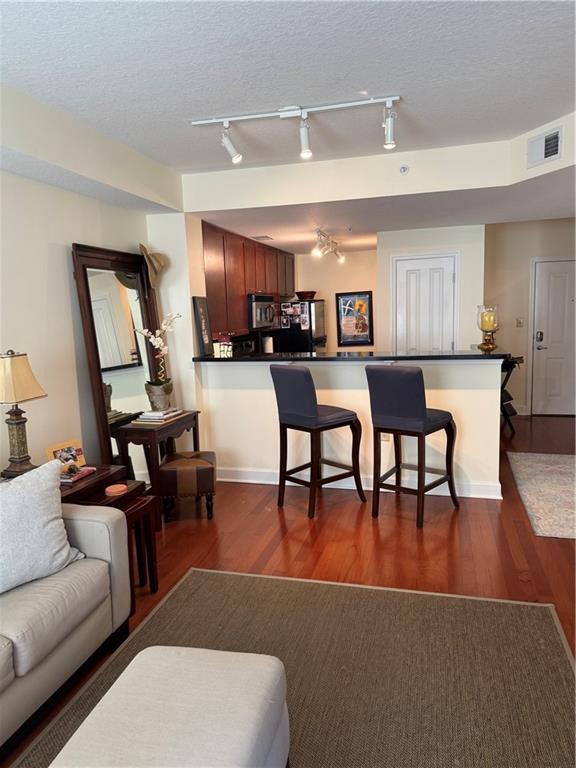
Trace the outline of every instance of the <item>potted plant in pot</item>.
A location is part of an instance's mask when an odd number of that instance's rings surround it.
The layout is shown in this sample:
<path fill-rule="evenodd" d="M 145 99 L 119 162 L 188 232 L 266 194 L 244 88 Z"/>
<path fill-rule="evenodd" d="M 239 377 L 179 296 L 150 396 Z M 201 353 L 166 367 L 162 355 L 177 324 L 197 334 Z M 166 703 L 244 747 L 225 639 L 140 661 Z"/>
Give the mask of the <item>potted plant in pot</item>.
<path fill-rule="evenodd" d="M 145 387 L 153 411 L 159 411 L 166 410 L 170 405 L 170 396 L 173 390 L 173 382 L 167 375 L 165 359 L 168 353 L 168 347 L 166 341 L 166 335 L 173 331 L 173 327 L 176 320 L 182 316 L 178 313 L 170 313 L 162 320 L 160 328 L 153 331 L 146 329 L 137 330 L 136 332 L 146 337 L 156 351 L 155 357 L 158 361 L 157 374 L 155 378 L 146 382 Z"/>

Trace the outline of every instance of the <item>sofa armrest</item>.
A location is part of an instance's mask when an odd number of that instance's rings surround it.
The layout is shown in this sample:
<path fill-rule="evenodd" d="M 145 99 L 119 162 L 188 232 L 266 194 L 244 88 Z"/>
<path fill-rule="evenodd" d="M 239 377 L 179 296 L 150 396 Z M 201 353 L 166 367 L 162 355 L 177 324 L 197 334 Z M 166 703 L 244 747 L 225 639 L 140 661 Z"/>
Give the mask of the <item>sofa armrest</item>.
<path fill-rule="evenodd" d="M 126 517 L 122 511 L 111 507 L 99 506 L 86 506 L 71 504 L 62 504 L 62 514 L 70 543 L 84 553 L 87 557 L 106 561 L 109 565 L 113 628 L 115 630 L 128 618 L 130 611 L 130 581 L 128 551 L 128 538 Z"/>

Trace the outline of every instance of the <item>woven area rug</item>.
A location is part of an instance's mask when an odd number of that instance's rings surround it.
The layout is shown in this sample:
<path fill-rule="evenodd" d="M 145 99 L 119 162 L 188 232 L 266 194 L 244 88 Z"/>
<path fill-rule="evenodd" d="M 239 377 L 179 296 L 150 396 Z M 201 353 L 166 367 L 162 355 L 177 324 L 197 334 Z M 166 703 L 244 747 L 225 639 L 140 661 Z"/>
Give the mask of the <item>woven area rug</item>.
<path fill-rule="evenodd" d="M 535 534 L 539 536 L 565 538 L 576 538 L 575 459 L 574 455 L 521 453 L 509 452 L 508 457 L 518 490 Z"/>
<path fill-rule="evenodd" d="M 299 768 L 574 768 L 573 708 L 574 680 L 569 657 L 551 606 L 474 599 L 288 579 L 192 570 L 45 731 L 17 765 L 29 768 L 45 768 L 136 653 L 150 645 L 177 645 L 277 655 L 284 662 L 287 674 L 291 737 L 290 767 Z M 162 728 L 163 712 L 158 713 L 158 728 Z"/>

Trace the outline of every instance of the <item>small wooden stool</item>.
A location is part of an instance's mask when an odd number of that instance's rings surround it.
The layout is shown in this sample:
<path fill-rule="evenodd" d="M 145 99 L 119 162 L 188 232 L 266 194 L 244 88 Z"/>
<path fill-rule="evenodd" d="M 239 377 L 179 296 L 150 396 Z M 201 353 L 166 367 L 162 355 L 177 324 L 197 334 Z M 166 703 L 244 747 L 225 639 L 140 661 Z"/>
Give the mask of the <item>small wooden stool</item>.
<path fill-rule="evenodd" d="M 166 455 L 159 469 L 159 495 L 163 498 L 196 498 L 204 496 L 206 499 L 207 519 L 213 519 L 213 497 L 215 493 L 216 465 L 216 456 L 214 452 L 206 451 L 182 451 Z"/>

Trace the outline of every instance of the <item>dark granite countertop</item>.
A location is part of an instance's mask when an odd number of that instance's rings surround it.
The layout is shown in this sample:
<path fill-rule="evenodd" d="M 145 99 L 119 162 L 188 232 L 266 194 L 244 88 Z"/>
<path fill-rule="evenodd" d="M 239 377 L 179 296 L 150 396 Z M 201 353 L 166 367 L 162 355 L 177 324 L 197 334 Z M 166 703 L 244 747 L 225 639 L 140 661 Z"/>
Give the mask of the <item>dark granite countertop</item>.
<path fill-rule="evenodd" d="M 450 361 L 503 360 L 509 357 L 508 353 L 497 351 L 490 353 L 484 353 L 479 350 L 470 349 L 461 351 L 431 352 L 424 352 L 405 354 L 395 354 L 391 352 L 368 351 L 364 352 L 347 352 L 343 351 L 332 354 L 321 352 L 251 354 L 228 358 L 223 358 L 208 356 L 198 356 L 193 358 L 193 362 L 233 363 L 262 362 L 285 362 L 289 361 L 324 362 L 333 362 L 344 361 L 348 362 L 417 360 L 424 361 Z"/>

